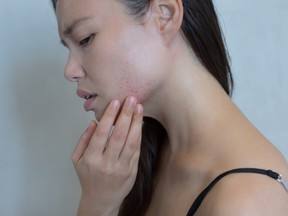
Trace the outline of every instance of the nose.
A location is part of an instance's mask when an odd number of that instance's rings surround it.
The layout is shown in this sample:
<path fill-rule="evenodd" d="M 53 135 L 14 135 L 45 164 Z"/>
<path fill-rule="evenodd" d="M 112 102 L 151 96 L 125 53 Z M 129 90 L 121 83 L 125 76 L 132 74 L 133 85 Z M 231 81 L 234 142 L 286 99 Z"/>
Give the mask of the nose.
<path fill-rule="evenodd" d="M 84 70 L 75 57 L 70 53 L 69 54 L 66 65 L 64 71 L 64 75 L 67 80 L 73 82 L 78 81 L 80 79 L 85 77 L 86 75 L 85 71 Z"/>

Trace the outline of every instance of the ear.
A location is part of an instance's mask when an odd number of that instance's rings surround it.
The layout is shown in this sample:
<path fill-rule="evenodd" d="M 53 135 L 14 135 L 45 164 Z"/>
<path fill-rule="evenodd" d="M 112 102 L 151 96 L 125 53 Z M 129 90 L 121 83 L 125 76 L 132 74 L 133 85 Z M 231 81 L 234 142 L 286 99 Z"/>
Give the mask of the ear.
<path fill-rule="evenodd" d="M 163 37 L 165 44 L 169 44 L 177 34 L 179 31 L 181 27 L 183 19 L 183 7 L 182 0 L 155 0 L 151 2 L 152 6 L 152 12 L 155 16 L 156 19 L 155 19 L 158 31 L 161 35 Z"/>

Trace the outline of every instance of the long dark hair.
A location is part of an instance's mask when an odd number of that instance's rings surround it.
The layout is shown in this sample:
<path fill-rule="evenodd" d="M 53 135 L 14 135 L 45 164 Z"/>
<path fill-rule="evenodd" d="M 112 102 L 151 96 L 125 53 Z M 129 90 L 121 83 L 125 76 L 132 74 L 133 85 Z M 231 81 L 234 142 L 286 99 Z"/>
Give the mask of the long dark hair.
<path fill-rule="evenodd" d="M 226 48 L 225 43 L 214 7 L 212 0 L 182 0 L 183 3 L 184 13 L 181 29 L 190 45 L 193 49 L 197 57 L 204 67 L 216 78 L 228 95 L 232 96 L 233 84 L 233 80 L 231 70 L 229 63 L 229 56 Z M 158 155 L 164 140 L 167 138 L 167 133 L 161 124 L 155 120 L 144 116 L 144 121 L 142 133 L 141 153 L 139 163 L 136 181 L 132 189 L 128 195 L 123 201 L 119 215 L 122 216 L 143 216 L 148 207 L 152 196 L 153 180 L 158 170 Z M 120 0 L 125 4 L 132 14 L 139 18 L 145 15 L 150 7 L 151 0 Z M 55 10 L 57 0 L 51 0 Z"/>

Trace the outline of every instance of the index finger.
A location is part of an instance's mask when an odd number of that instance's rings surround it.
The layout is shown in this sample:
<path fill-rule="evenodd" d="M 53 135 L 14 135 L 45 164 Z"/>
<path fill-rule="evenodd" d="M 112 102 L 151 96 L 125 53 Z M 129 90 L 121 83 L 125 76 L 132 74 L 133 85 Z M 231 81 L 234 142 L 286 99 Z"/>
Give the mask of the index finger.
<path fill-rule="evenodd" d="M 106 110 L 99 123 L 92 137 L 85 153 L 90 154 L 97 155 L 102 154 L 108 141 L 109 136 L 114 122 L 119 110 L 120 106 L 120 102 L 117 100 L 113 100 L 109 105 Z"/>

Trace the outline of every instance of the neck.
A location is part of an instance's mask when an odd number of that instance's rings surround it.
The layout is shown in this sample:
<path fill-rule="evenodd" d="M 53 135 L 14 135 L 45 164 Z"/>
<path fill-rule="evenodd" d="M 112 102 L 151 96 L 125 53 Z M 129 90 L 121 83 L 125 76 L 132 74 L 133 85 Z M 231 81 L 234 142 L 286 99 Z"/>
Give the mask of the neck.
<path fill-rule="evenodd" d="M 208 158 L 217 157 L 217 151 L 220 155 L 222 151 L 226 151 L 229 138 L 237 136 L 238 131 L 237 127 L 244 124 L 249 125 L 249 129 L 255 130 L 252 126 L 237 108 L 223 89 L 214 77 L 194 59 L 190 56 L 185 60 L 181 59 L 181 65 L 177 65 L 168 73 L 169 75 L 155 97 L 158 100 L 154 100 L 151 107 L 147 106 L 151 116 L 159 121 L 165 128 L 168 134 L 168 155 L 169 159 L 175 155 L 189 154 L 191 158 L 197 159 L 200 154 L 202 159 Z M 154 110 L 160 110 L 160 113 Z"/>
<path fill-rule="evenodd" d="M 176 86 L 177 91 L 168 92 L 170 100 L 165 100 L 163 109 L 164 111 L 163 117 L 159 119 L 166 129 L 169 136 L 169 143 L 173 152 L 181 151 L 185 152 L 190 151 L 194 151 L 198 145 L 203 146 L 204 143 L 210 143 L 209 139 L 215 141 L 215 133 L 219 132 L 221 122 L 225 115 L 227 115 L 228 107 L 230 112 L 235 108 L 229 97 L 215 79 L 202 67 L 194 67 L 194 71 L 190 74 L 190 80 L 187 76 L 181 80 L 172 79 L 174 83 L 179 81 Z"/>

